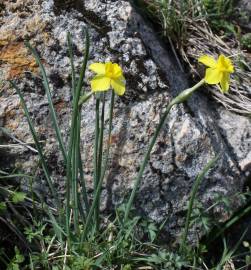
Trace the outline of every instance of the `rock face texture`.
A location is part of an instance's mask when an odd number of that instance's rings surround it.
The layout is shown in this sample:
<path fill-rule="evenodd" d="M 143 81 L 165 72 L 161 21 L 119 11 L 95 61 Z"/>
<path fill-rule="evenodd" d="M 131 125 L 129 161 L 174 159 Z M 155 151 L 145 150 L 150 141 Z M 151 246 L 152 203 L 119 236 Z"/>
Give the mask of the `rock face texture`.
<path fill-rule="evenodd" d="M 86 1 L 76 0 L 63 1 L 55 0 L 19 0 L 17 1 L 3 1 L 0 7 L 1 18 L 0 27 L 0 68 L 1 72 L 0 109 L 0 126 L 4 127 L 16 138 L 26 143 L 31 143 L 32 139 L 17 95 L 5 80 L 13 78 L 22 90 L 48 160 L 52 176 L 57 184 L 63 188 L 65 173 L 62 160 L 50 121 L 48 110 L 48 104 L 39 74 L 33 58 L 23 44 L 24 39 L 29 39 L 39 52 L 47 71 L 52 89 L 53 100 L 58 116 L 63 138 L 67 144 L 71 109 L 70 70 L 66 38 L 67 32 L 72 33 L 76 67 L 79 71 L 84 47 L 83 28 L 88 27 L 90 32 L 91 44 L 90 62 L 117 61 L 123 68 L 127 83 L 126 95 L 116 99 L 110 165 L 103 188 L 103 208 L 109 210 L 123 201 L 129 193 L 147 146 L 163 111 L 172 97 L 188 86 L 185 75 L 179 71 L 171 54 L 159 41 L 151 28 L 129 2 L 121 0 L 114 1 L 90 0 Z M 177 237 L 184 220 L 184 213 L 191 189 L 197 175 L 216 154 L 222 153 L 217 163 L 204 180 L 199 190 L 198 197 L 205 207 L 211 205 L 217 196 L 224 195 L 230 198 L 236 193 L 243 190 L 245 181 L 249 175 L 251 163 L 251 124 L 249 119 L 227 111 L 206 97 L 206 89 L 201 89 L 187 103 L 173 109 L 155 146 L 141 184 L 135 203 L 139 212 L 159 222 L 169 217 L 166 227 L 169 237 Z M 36 189 L 46 193 L 43 175 L 38 168 L 38 156 L 34 151 L 22 146 L 17 147 L 9 146 L 13 141 L 6 135 L 0 134 L 1 144 L 6 144 L 5 151 L 0 153 L 0 166 L 2 170 L 17 167 L 29 174 L 36 175 Z M 94 133 L 94 98 L 85 105 L 82 114 L 82 135 L 84 167 L 85 176 L 91 191 L 92 185 L 92 160 Z M 215 209 L 221 219 L 225 219 L 229 216 L 220 207 Z M 233 198 L 233 211 L 240 203 Z M 89 84 L 86 80 L 86 90 L 90 91 Z M 87 78 L 92 74 L 87 71 Z M 106 117 L 108 120 L 108 105 Z"/>
<path fill-rule="evenodd" d="M 240 17 L 237 19 L 240 23 L 242 27 L 246 28 L 247 30 L 251 31 L 251 2 L 248 0 L 238 0 L 236 4 L 238 9 L 240 9 L 242 16 L 238 16 Z"/>

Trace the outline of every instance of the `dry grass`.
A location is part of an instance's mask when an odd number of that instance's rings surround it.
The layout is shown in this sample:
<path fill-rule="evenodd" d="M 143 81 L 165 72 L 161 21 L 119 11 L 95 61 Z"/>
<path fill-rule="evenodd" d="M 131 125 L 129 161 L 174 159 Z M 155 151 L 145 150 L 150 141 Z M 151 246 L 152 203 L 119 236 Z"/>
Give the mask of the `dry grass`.
<path fill-rule="evenodd" d="M 188 27 L 189 38 L 187 40 L 187 46 L 182 52 L 182 57 L 190 66 L 192 74 L 198 74 L 197 69 L 198 69 L 197 60 L 200 55 L 205 54 L 216 56 L 221 53 L 230 57 L 234 63 L 235 69 L 234 77 L 232 77 L 229 94 L 223 94 L 215 89 L 211 89 L 212 96 L 226 108 L 229 110 L 242 114 L 251 114 L 251 67 L 247 63 L 250 56 L 249 54 L 241 50 L 237 40 L 232 39 L 225 42 L 222 38 L 214 34 L 205 20 L 200 20 L 196 21 L 190 20 Z M 217 88 L 216 86 L 211 88 Z"/>
<path fill-rule="evenodd" d="M 234 63 L 235 69 L 234 77 L 232 75 L 230 90 L 228 94 L 222 94 L 217 88 L 217 86 L 213 87 L 211 93 L 213 98 L 219 102 L 227 109 L 240 114 L 251 115 L 251 54 L 242 50 L 239 42 L 236 36 L 231 35 L 231 38 L 216 35 L 212 30 L 206 19 L 205 12 L 205 8 L 202 0 L 186 0 L 182 2 L 185 6 L 182 11 L 179 1 L 165 0 L 145 0 L 145 4 L 147 4 L 148 10 L 153 17 L 158 20 L 162 27 L 163 35 L 170 40 L 182 58 L 189 66 L 192 77 L 204 76 L 198 72 L 199 68 L 197 58 L 205 53 L 216 57 L 221 53 L 231 58 Z"/>

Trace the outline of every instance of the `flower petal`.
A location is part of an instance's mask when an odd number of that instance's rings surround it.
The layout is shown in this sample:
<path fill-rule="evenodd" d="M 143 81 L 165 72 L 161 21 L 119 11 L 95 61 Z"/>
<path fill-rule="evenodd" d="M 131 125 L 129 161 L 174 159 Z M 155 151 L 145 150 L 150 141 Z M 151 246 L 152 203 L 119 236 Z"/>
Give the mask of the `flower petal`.
<path fill-rule="evenodd" d="M 221 90 L 222 93 L 227 93 L 229 89 L 229 85 L 230 77 L 229 73 L 225 72 L 223 74 L 220 82 Z"/>
<path fill-rule="evenodd" d="M 211 84 L 218 84 L 221 80 L 222 76 L 222 72 L 220 71 L 216 68 L 208 68 L 206 71 L 205 79 L 206 83 Z"/>
<path fill-rule="evenodd" d="M 124 76 L 123 75 L 122 73 L 118 78 L 118 80 L 126 82 L 124 81 L 126 81 Z"/>
<path fill-rule="evenodd" d="M 106 77 L 102 75 L 98 75 L 94 77 L 91 81 L 91 87 L 92 91 L 96 92 L 97 91 L 104 91 L 109 90 L 111 82 L 111 79 Z"/>
<path fill-rule="evenodd" d="M 201 64 L 202 63 L 207 66 L 212 68 L 215 67 L 216 67 L 217 63 L 213 57 L 206 55 L 201 56 L 198 60 Z"/>
<path fill-rule="evenodd" d="M 219 57 L 218 61 L 218 65 L 224 68 L 224 70 L 230 73 L 233 73 L 234 72 L 234 68 L 232 63 L 230 59 L 221 54 Z"/>
<path fill-rule="evenodd" d="M 114 77 L 117 78 L 121 76 L 122 76 L 122 70 L 120 66 L 116 63 L 113 64 L 113 69 Z"/>
<path fill-rule="evenodd" d="M 111 84 L 117 95 L 121 96 L 122 95 L 125 93 L 125 82 L 121 80 L 111 80 Z"/>
<path fill-rule="evenodd" d="M 94 63 L 90 65 L 89 68 L 91 70 L 96 73 L 100 75 L 104 75 L 105 73 L 105 64 L 101 63 Z"/>

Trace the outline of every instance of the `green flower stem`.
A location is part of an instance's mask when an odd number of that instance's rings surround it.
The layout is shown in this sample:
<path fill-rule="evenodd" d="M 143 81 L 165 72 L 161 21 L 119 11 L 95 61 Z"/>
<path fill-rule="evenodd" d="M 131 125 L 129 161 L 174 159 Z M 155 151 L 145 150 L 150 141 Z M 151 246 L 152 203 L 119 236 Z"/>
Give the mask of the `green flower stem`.
<path fill-rule="evenodd" d="M 72 178 L 72 199 L 73 213 L 73 217 L 74 227 L 76 235 L 78 234 L 79 224 L 78 220 L 79 220 L 78 201 L 78 191 L 77 187 L 78 181 L 78 157 L 79 157 L 78 152 L 78 145 L 79 147 L 78 140 L 78 136 L 79 138 L 78 131 L 78 121 L 75 123 L 77 123 L 75 129 L 75 137 L 73 146 L 72 157 L 72 167 L 73 171 Z"/>
<path fill-rule="evenodd" d="M 100 97 L 98 96 L 96 96 L 96 100 L 95 115 L 96 113 L 95 120 L 95 134 L 94 151 L 94 186 L 94 191 L 95 191 L 98 184 L 98 153 L 99 135 L 100 130 L 99 127 L 99 115 Z"/>
<path fill-rule="evenodd" d="M 89 99 L 93 94 L 93 92 L 91 92 L 79 98 L 79 108 L 78 131 L 79 129 L 78 136 L 78 157 L 80 181 L 81 190 L 82 198 L 83 198 L 86 212 L 86 215 L 89 211 L 89 207 L 88 196 L 86 188 L 86 184 L 84 178 L 83 168 L 83 164 L 81 155 L 80 140 L 81 122 L 81 113 L 82 105 L 89 100 Z"/>
<path fill-rule="evenodd" d="M 78 150 L 78 164 L 80 179 L 81 191 L 84 202 L 86 213 L 88 213 L 89 209 L 88 195 L 87 194 L 86 185 L 84 177 L 83 168 L 83 164 L 81 155 L 80 142 L 80 133 L 79 131 L 78 145 L 79 143 Z M 79 130 L 80 128 L 80 118 L 81 120 L 80 111 L 79 116 L 79 122 L 78 120 Z"/>
<path fill-rule="evenodd" d="M 86 223 L 84 228 L 83 233 L 81 237 L 81 242 L 86 238 L 92 217 L 93 214 L 96 206 L 97 203 L 98 205 L 99 196 L 100 198 L 100 193 L 104 177 L 106 168 L 107 166 L 109 153 L 111 136 L 112 125 L 113 113 L 114 104 L 115 94 L 113 90 L 112 93 L 110 106 L 109 119 L 108 143 L 108 147 L 106 152 L 104 164 L 101 173 L 100 180 L 94 191 L 94 197 L 93 202 L 89 211 L 86 219 Z"/>
<path fill-rule="evenodd" d="M 71 163 L 68 159 L 67 162 L 66 170 L 67 174 L 66 185 L 66 211 L 65 209 L 66 215 L 66 231 L 69 239 L 70 231 L 69 232 L 70 225 L 70 208 L 71 210 L 70 202 L 71 196 L 70 198 L 71 190 L 71 177 L 72 179 L 71 172 Z M 76 83 L 76 75 L 75 71 L 73 53 L 73 49 L 72 38 L 70 33 L 67 33 L 67 39 L 69 55 L 71 68 L 72 90 L 73 100 L 75 99 Z M 68 153 L 68 157 L 70 155 L 72 155 L 72 153 Z"/>
<path fill-rule="evenodd" d="M 112 125 L 113 115 L 114 103 L 115 97 L 115 93 L 112 89 L 112 92 L 110 106 L 109 117 L 109 121 L 108 138 L 107 149 L 105 154 L 104 163 L 101 173 L 101 181 L 103 181 L 107 167 L 108 163 L 110 149 L 111 143 L 111 137 Z"/>
<path fill-rule="evenodd" d="M 72 88 L 72 92 L 74 96 L 74 94 L 76 85 L 76 76 L 74 64 L 73 58 L 74 60 L 73 53 L 73 46 L 71 34 L 68 31 L 67 35 L 67 39 L 69 54 L 71 69 Z"/>
<path fill-rule="evenodd" d="M 70 142 L 69 149 L 68 158 L 71 158 L 71 150 L 73 145 L 74 137 L 74 131 L 76 124 L 78 112 L 78 106 L 80 95 L 81 90 L 82 88 L 83 82 L 85 75 L 89 53 L 89 46 L 90 44 L 88 31 L 86 29 L 86 39 L 85 54 L 83 63 L 81 69 L 80 74 L 76 88 L 75 95 L 74 93 L 73 108 L 72 119 L 71 123 Z"/>
<path fill-rule="evenodd" d="M 103 147 L 104 123 L 105 105 L 105 93 L 103 93 L 102 96 L 102 104 L 101 117 L 100 130 L 99 134 L 98 151 L 98 168 L 97 172 L 98 176 L 97 178 L 99 183 L 101 180 L 102 163 L 103 157 Z M 99 216 L 100 196 L 100 192 L 98 192 L 99 196 L 98 195 L 98 200 L 96 204 L 95 211 L 95 218 L 96 230 L 100 229 L 99 228 Z"/>
<path fill-rule="evenodd" d="M 153 147 L 162 128 L 170 111 L 173 106 L 177 104 L 182 103 L 188 99 L 192 94 L 195 91 L 201 86 L 205 83 L 204 79 L 192 87 L 187 89 L 183 91 L 176 97 L 170 102 L 166 109 L 166 110 L 161 118 L 159 123 L 152 138 L 149 146 L 142 163 L 137 177 L 134 183 L 133 189 L 130 196 L 129 200 L 127 204 L 125 213 L 124 218 L 124 224 L 127 222 L 129 213 L 131 209 L 134 199 L 136 195 L 136 192 L 138 188 L 143 174 L 146 166 L 150 157 L 151 152 Z"/>
<path fill-rule="evenodd" d="M 85 36 L 86 40 L 85 45 L 85 53 L 84 58 L 80 72 L 80 74 L 76 87 L 73 84 L 75 90 L 73 96 L 73 109 L 71 123 L 70 136 L 68 149 L 67 162 L 67 166 L 66 170 L 67 174 L 66 200 L 66 231 L 68 238 L 69 241 L 70 239 L 70 207 L 71 209 L 70 202 L 70 192 L 72 177 L 72 161 L 73 151 L 75 136 L 75 129 L 77 124 L 77 120 L 79 111 L 79 105 L 78 105 L 83 82 L 85 75 L 89 53 L 90 44 L 89 35 L 87 29 L 85 29 Z"/>

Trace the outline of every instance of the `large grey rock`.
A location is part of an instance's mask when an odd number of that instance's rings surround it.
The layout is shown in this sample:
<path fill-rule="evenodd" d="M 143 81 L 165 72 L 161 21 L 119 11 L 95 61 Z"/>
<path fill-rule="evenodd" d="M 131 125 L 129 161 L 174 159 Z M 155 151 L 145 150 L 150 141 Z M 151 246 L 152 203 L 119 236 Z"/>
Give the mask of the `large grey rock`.
<path fill-rule="evenodd" d="M 48 112 L 48 103 L 38 75 L 32 76 L 28 71 L 22 76 L 24 69 L 38 73 L 33 60 L 23 45 L 23 39 L 28 38 L 38 50 L 45 64 L 53 91 L 53 100 L 57 111 L 64 140 L 67 141 L 69 133 L 70 109 L 70 68 L 66 42 L 67 31 L 72 34 L 75 46 L 75 63 L 78 70 L 81 64 L 83 45 L 83 27 L 88 26 L 91 38 L 91 47 L 90 62 L 116 61 L 122 65 L 127 82 L 127 88 L 125 96 L 116 99 L 110 166 L 103 188 L 103 209 L 110 209 L 118 205 L 129 193 L 147 146 L 163 111 L 172 97 L 188 86 L 186 77 L 178 68 L 169 50 L 165 48 L 157 38 L 151 27 L 146 23 L 128 1 L 112 1 L 90 0 L 84 4 L 80 1 L 38 1 L 19 1 L 4 2 L 5 9 L 1 11 L 2 17 L 0 44 L 1 48 L 0 59 L 3 79 L 15 77 L 23 92 L 45 150 L 52 175 L 56 183 L 63 189 L 64 181 L 64 173 L 62 158 L 58 153 L 58 148 Z M 139 212 L 159 222 L 169 217 L 166 228 L 170 236 L 177 237 L 184 220 L 184 212 L 195 177 L 216 154 L 222 153 L 220 159 L 204 180 L 198 194 L 200 200 L 205 206 L 209 206 L 217 195 L 224 195 L 228 197 L 242 190 L 251 164 L 250 147 L 251 126 L 249 119 L 228 112 L 206 97 L 206 89 L 201 89 L 184 105 L 180 105 L 172 110 L 154 148 L 143 178 L 135 204 Z M 8 84 L 4 84 L 1 89 L 0 104 L 0 123 L 11 131 L 14 136 L 25 142 L 32 142 L 27 123 L 22 111 L 18 97 Z M 84 108 L 82 114 L 82 140 L 85 177 L 91 190 L 92 184 L 92 160 L 94 133 L 94 99 L 91 99 Z M 14 165 L 29 173 L 38 174 L 36 186 L 44 192 L 43 175 L 37 171 L 38 156 L 28 148 L 9 148 L 8 155 L 15 154 Z M 229 213 L 225 213 L 223 209 L 217 208 L 219 218 L 223 220 L 229 217 Z M 236 199 L 233 203 L 233 211 L 241 203 Z M 85 88 L 90 91 L 88 81 Z M 105 118 L 108 119 L 108 105 Z M 92 74 L 87 72 L 88 78 Z"/>

